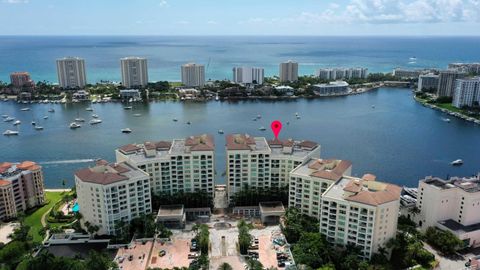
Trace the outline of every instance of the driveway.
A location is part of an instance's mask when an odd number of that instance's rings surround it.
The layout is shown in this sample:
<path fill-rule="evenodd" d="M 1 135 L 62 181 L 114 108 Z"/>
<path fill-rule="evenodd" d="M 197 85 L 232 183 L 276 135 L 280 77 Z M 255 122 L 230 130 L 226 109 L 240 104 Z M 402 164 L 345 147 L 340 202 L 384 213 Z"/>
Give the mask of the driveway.
<path fill-rule="evenodd" d="M 424 248 L 430 252 L 435 255 L 436 260 L 439 261 L 439 266 L 434 269 L 439 270 L 460 270 L 465 269 L 465 263 L 467 259 L 462 256 L 459 255 L 458 258 L 449 258 L 441 255 L 427 243 L 424 243 Z"/>

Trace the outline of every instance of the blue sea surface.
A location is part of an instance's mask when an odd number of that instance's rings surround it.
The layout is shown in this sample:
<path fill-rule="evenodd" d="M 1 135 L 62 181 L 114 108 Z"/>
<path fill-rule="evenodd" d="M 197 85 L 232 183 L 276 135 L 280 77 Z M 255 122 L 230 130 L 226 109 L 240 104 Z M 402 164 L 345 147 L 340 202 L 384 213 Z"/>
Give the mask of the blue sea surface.
<path fill-rule="evenodd" d="M 400 185 L 417 186 L 418 180 L 429 175 L 444 177 L 451 176 L 468 176 L 480 172 L 480 126 L 422 106 L 413 100 L 411 89 L 384 88 L 359 95 L 317 99 L 220 101 L 200 102 L 180 102 L 170 101 L 135 104 L 133 110 L 124 110 L 122 103 L 90 104 L 30 104 L 31 111 L 21 111 L 22 105 L 12 102 L 0 102 L 0 115 L 6 114 L 23 121 L 19 128 L 20 136 L 0 136 L 0 161 L 17 162 L 30 159 L 43 165 L 46 187 L 61 187 L 64 178 L 70 186 L 74 184 L 73 175 L 76 170 L 93 165 L 94 159 L 99 158 L 115 161 L 114 149 L 126 144 L 173 139 L 208 133 L 214 135 L 216 178 L 217 183 L 224 183 L 225 161 L 225 135 L 232 133 L 247 133 L 253 136 L 264 136 L 271 140 L 273 134 L 270 130 L 260 131 L 260 126 L 269 127 L 273 119 L 284 122 L 279 138 L 293 138 L 299 140 L 312 140 L 321 144 L 321 157 L 326 158 L 336 158 L 350 160 L 353 164 L 353 175 L 360 176 L 366 173 L 373 173 L 381 180 L 392 182 Z M 90 120 L 92 112 L 99 115 L 103 122 L 92 126 L 85 122 L 80 129 L 72 130 L 67 126 L 78 116 Z M 0 121 L 0 132 L 15 128 L 12 124 Z M 43 126 L 44 131 L 36 131 L 30 123 L 33 119 Z M 450 162 L 457 159 L 464 159 L 464 166 L 451 166 Z M 127 127 L 134 131 L 130 134 L 123 134 L 120 130 Z M 257 121 L 251 120 L 259 114 L 263 117 Z M 444 116 L 452 119 L 450 123 L 443 121 Z M 92 107 L 94 112 L 85 111 L 86 107 Z M 47 112 L 53 106 L 55 113 Z M 226 134 L 217 134 L 221 128 Z M 295 118 L 296 113 L 300 114 L 300 119 Z M 49 115 L 48 119 L 43 119 L 43 115 Z M 143 116 L 134 117 L 138 112 Z"/>
<path fill-rule="evenodd" d="M 372 72 L 387 72 L 396 67 L 413 68 L 446 68 L 449 62 L 463 62 L 480 61 L 480 52 L 478 48 L 480 37 L 306 37 L 296 36 L 292 37 L 272 36 L 0 36 L 0 80 L 9 81 L 9 73 L 16 71 L 29 71 L 35 81 L 44 80 L 57 83 L 55 59 L 67 56 L 77 56 L 85 58 L 88 82 L 93 83 L 103 80 L 120 81 L 120 58 L 128 56 L 142 56 L 148 58 L 149 81 L 163 80 L 180 81 L 180 65 L 192 61 L 206 65 L 206 79 L 231 79 L 233 66 L 253 66 L 264 67 L 266 76 L 278 75 L 278 63 L 291 59 L 300 62 L 299 73 L 304 74 L 314 74 L 315 69 L 322 67 L 367 67 Z M 417 58 L 416 63 L 410 63 L 411 56 Z"/>

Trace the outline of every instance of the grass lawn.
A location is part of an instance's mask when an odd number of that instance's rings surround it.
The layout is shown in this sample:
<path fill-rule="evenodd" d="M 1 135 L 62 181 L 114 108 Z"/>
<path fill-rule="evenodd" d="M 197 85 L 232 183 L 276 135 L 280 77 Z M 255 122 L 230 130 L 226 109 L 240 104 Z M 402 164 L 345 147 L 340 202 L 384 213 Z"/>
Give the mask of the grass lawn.
<path fill-rule="evenodd" d="M 451 111 L 456 112 L 462 113 L 463 111 L 461 109 L 457 108 L 451 104 L 449 103 L 443 103 L 439 104 L 436 104 L 438 107 L 446 109 Z"/>
<path fill-rule="evenodd" d="M 41 219 L 44 214 L 55 205 L 55 203 L 61 200 L 63 192 L 46 192 L 46 199 L 48 202 L 48 204 L 38 209 L 30 215 L 26 216 L 24 222 L 31 227 L 29 233 L 33 238 L 33 242 L 40 242 L 44 239 L 38 232 L 42 229 Z"/>

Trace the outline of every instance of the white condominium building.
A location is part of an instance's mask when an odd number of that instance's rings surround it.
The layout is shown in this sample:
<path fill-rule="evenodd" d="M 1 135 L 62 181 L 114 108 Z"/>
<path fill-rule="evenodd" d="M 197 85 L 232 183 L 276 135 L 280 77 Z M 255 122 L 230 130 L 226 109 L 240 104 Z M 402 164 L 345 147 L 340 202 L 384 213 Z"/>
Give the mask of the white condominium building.
<path fill-rule="evenodd" d="M 23 212 L 28 209 L 43 204 L 45 200 L 43 177 L 42 168 L 34 162 L 28 161 L 24 161 L 24 162 L 17 164 L 5 162 L 0 164 L 0 220 L 7 220 L 17 217 L 18 213 Z"/>
<path fill-rule="evenodd" d="M 121 65 L 122 81 L 122 85 L 127 88 L 136 87 L 143 87 L 147 86 L 148 82 L 148 78 L 147 59 L 138 57 L 128 57 L 120 59 Z"/>
<path fill-rule="evenodd" d="M 290 60 L 289 61 L 281 63 L 280 62 L 279 71 L 279 76 L 280 82 L 294 82 L 298 80 L 298 63 L 294 61 Z"/>
<path fill-rule="evenodd" d="M 201 135 L 199 136 L 191 136 L 185 139 L 176 139 L 172 141 L 146 142 L 142 144 L 131 144 L 123 146 L 116 150 L 116 156 L 117 162 L 126 161 L 136 166 L 150 175 L 150 182 L 153 193 L 160 193 L 165 192 L 171 194 L 179 192 L 186 192 L 203 191 L 213 194 L 214 190 L 215 166 L 214 141 L 212 135 Z"/>
<path fill-rule="evenodd" d="M 181 66 L 181 80 L 184 85 L 188 87 L 203 87 L 205 83 L 205 69 L 204 65 L 200 65 L 193 63 L 189 63 Z"/>
<path fill-rule="evenodd" d="M 480 77 L 469 79 L 457 79 L 455 85 L 453 96 L 453 100 L 452 104 L 457 108 L 461 108 L 464 106 L 468 106 L 470 107 L 480 102 Z"/>
<path fill-rule="evenodd" d="M 448 180 L 432 177 L 427 177 L 419 181 L 418 189 L 417 206 L 420 210 L 420 214 L 415 217 L 417 222 L 423 231 L 430 227 L 438 227 L 441 229 L 450 231 L 464 241 L 466 246 L 471 246 L 475 247 L 480 246 L 480 175 L 472 178 L 462 178 L 454 177 Z"/>
<path fill-rule="evenodd" d="M 103 234 L 116 235 L 115 228 L 119 221 L 129 222 L 131 220 L 144 214 L 150 214 L 152 210 L 150 183 L 148 174 L 126 162 L 111 164 L 103 160 L 97 162 L 96 167 L 81 169 L 75 173 L 75 182 L 79 211 L 85 220 L 91 224 L 99 226 L 98 234 Z"/>
<path fill-rule="evenodd" d="M 419 75 L 418 80 L 418 86 L 417 90 L 420 91 L 428 91 L 435 92 L 437 91 L 439 76 L 432 73 L 428 74 Z"/>
<path fill-rule="evenodd" d="M 309 141 L 277 140 L 268 141 L 263 137 L 253 137 L 247 134 L 232 134 L 226 136 L 226 176 L 227 192 L 229 197 L 241 190 L 246 184 L 250 187 L 259 188 L 282 187 L 288 185 L 289 174 L 291 170 L 306 160 L 315 157 L 320 157 L 320 147 L 317 143 Z"/>
<path fill-rule="evenodd" d="M 264 70 L 263 68 L 253 67 L 234 67 L 233 70 L 233 82 L 241 84 L 259 84 L 259 85 L 263 84 L 264 80 Z"/>
<path fill-rule="evenodd" d="M 302 213 L 316 218 L 320 220 L 321 214 L 321 206 L 322 194 L 333 184 L 344 176 L 350 176 L 351 174 L 352 165 L 350 161 L 342 160 L 312 159 L 297 167 L 290 173 L 289 192 L 289 207 L 293 207 L 299 209 Z"/>
<path fill-rule="evenodd" d="M 362 179 L 358 178 L 343 176 L 327 189 L 322 196 L 320 227 L 320 232 L 325 235 L 328 241 L 334 243 L 342 245 L 353 245 L 359 248 L 362 256 L 366 258 L 370 259 L 373 254 L 378 252 L 380 248 L 385 248 L 387 242 L 396 235 L 398 214 L 399 212 L 401 188 L 395 185 L 376 181 L 375 176 L 371 175 L 365 175 Z"/>
<path fill-rule="evenodd" d="M 368 69 L 366 68 L 321 68 L 323 69 L 318 69 L 316 72 L 316 76 L 321 79 L 328 80 L 352 79 L 359 78 L 366 79 L 368 76 Z"/>
<path fill-rule="evenodd" d="M 85 87 L 86 83 L 85 60 L 77 57 L 67 57 L 56 60 L 57 67 L 57 71 L 59 86 L 66 89 L 77 88 L 81 88 Z"/>

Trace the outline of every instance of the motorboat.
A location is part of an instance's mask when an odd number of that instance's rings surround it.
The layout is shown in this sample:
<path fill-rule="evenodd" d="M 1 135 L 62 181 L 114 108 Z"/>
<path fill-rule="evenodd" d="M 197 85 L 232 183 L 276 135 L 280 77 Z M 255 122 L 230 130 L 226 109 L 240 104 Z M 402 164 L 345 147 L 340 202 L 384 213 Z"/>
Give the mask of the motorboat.
<path fill-rule="evenodd" d="M 41 126 L 36 125 L 35 128 L 35 130 L 39 130 L 37 131 L 42 130 L 45 129 Z"/>
<path fill-rule="evenodd" d="M 258 129 L 261 131 L 265 131 L 267 129 L 263 126 L 262 126 Z"/>
<path fill-rule="evenodd" d="M 372 108 L 375 108 L 375 105 L 371 105 Z"/>
<path fill-rule="evenodd" d="M 261 115 L 257 115 L 257 119 L 260 119 L 261 117 Z"/>
<path fill-rule="evenodd" d="M 219 101 L 219 97 L 218 94 L 215 98 L 216 101 Z"/>
<path fill-rule="evenodd" d="M 448 118 L 442 118 L 442 121 L 446 122 L 450 122 L 451 120 Z"/>
<path fill-rule="evenodd" d="M 21 121 L 20 120 L 17 120 L 12 124 L 16 126 L 16 125 L 20 125 L 21 123 Z"/>
<path fill-rule="evenodd" d="M 43 119 L 48 119 L 48 116 L 44 116 Z"/>
<path fill-rule="evenodd" d="M 89 121 L 90 125 L 93 125 L 102 123 L 102 120 L 100 119 L 93 119 Z"/>
<path fill-rule="evenodd" d="M 132 106 L 125 106 L 124 109 L 127 110 L 131 110 L 132 108 Z"/>
<path fill-rule="evenodd" d="M 176 122 L 179 120 L 175 118 L 174 117 L 173 121 Z"/>
<path fill-rule="evenodd" d="M 125 133 L 130 133 L 133 131 L 129 128 L 125 128 L 120 130 L 122 131 L 120 132 Z"/>
<path fill-rule="evenodd" d="M 73 120 L 76 122 L 85 122 L 85 119 L 83 118 L 78 117 Z"/>
<path fill-rule="evenodd" d="M 52 108 L 51 107 L 48 111 L 48 112 L 53 113 L 56 111 Z"/>
<path fill-rule="evenodd" d="M 92 117 L 94 118 L 98 118 L 100 117 L 96 114 L 92 114 Z"/>
<path fill-rule="evenodd" d="M 72 122 L 72 124 L 71 122 L 69 126 L 70 128 L 71 129 L 76 129 L 81 127 L 81 125 L 76 123 L 77 122 Z"/>
<path fill-rule="evenodd" d="M 88 111 L 93 111 L 93 108 L 89 107 L 84 110 Z"/>
<path fill-rule="evenodd" d="M 135 117 L 141 117 L 142 115 L 138 113 L 132 115 Z"/>
<path fill-rule="evenodd" d="M 30 123 L 34 126 L 37 124 L 35 123 L 37 122 L 33 121 Z"/>
<path fill-rule="evenodd" d="M 459 166 L 463 164 L 463 160 L 462 159 L 458 159 L 453 161 L 452 160 L 451 165 L 455 166 Z"/>
<path fill-rule="evenodd" d="M 2 115 L 2 118 L 7 118 L 8 116 L 9 115 L 4 115 L 6 114 Z"/>
<path fill-rule="evenodd" d="M 7 130 L 2 134 L 6 136 L 19 135 L 19 132 L 17 131 Z"/>
<path fill-rule="evenodd" d="M 192 123 L 189 121 L 185 124 L 190 125 Z"/>
<path fill-rule="evenodd" d="M 220 130 L 218 130 L 219 135 L 220 134 L 224 134 L 224 132 L 221 128 Z"/>
<path fill-rule="evenodd" d="M 26 107 L 27 108 L 21 108 L 21 111 L 30 111 L 30 108 Z"/>
<path fill-rule="evenodd" d="M 8 117 L 3 121 L 6 122 L 11 122 L 15 120 L 15 118 L 9 117 Z"/>

